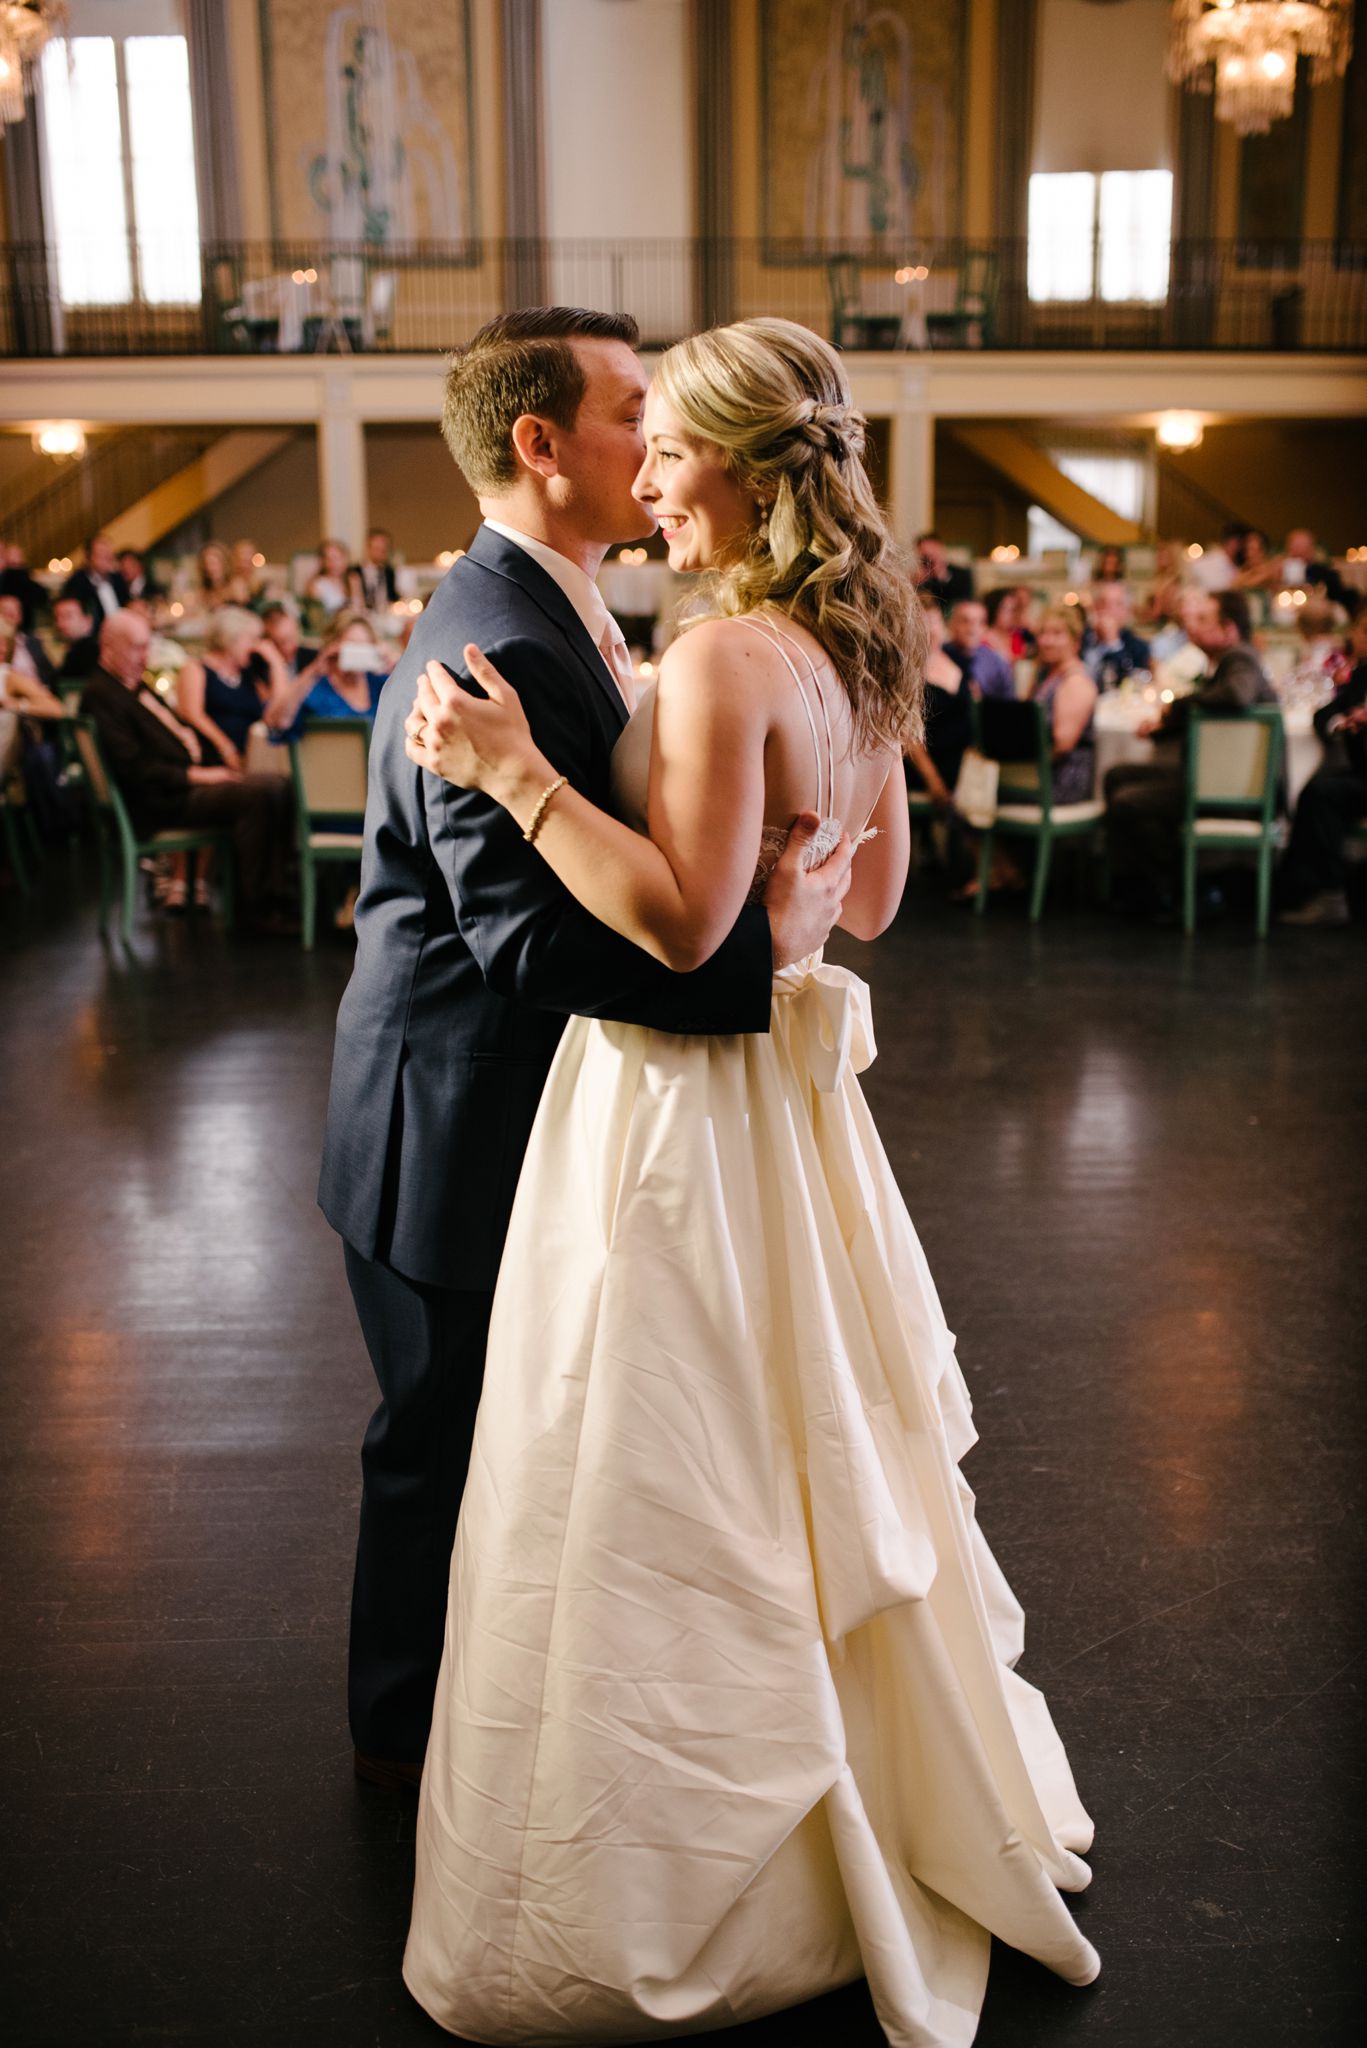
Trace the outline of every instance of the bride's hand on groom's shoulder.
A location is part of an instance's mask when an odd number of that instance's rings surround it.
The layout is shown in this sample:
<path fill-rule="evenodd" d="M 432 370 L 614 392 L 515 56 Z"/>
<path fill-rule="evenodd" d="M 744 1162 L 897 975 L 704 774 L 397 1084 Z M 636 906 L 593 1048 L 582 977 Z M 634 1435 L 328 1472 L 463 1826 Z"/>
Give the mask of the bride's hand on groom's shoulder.
<path fill-rule="evenodd" d="M 468 644 L 463 653 L 470 675 L 486 694 L 475 697 L 439 662 L 429 661 L 418 680 L 414 705 L 404 724 L 408 759 L 458 787 L 481 790 L 512 810 L 528 786 L 542 787 L 548 778 L 548 766 L 535 745 L 518 693 L 476 646 Z"/>
<path fill-rule="evenodd" d="M 821 948 L 840 917 L 850 883 L 854 846 L 846 833 L 822 865 L 807 870 L 802 864 L 805 850 L 821 824 L 816 814 L 803 812 L 795 820 L 785 849 L 771 875 L 762 901 L 770 920 L 774 967 L 781 970 Z"/>

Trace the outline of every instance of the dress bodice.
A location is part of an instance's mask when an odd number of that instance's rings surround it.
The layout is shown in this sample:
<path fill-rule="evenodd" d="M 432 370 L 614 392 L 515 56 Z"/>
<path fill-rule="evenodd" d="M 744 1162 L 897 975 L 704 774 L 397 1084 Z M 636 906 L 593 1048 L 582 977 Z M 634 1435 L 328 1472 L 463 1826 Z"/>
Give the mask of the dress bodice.
<path fill-rule="evenodd" d="M 819 867 L 835 849 L 845 828 L 842 819 L 832 815 L 834 771 L 834 737 L 818 672 L 799 643 L 769 619 L 742 618 L 734 622 L 760 633 L 781 655 L 793 678 L 811 729 L 816 771 L 816 810 L 822 822 L 802 856 L 806 868 Z M 647 832 L 649 770 L 657 686 L 653 681 L 640 689 L 635 709 L 614 747 L 611 768 L 614 808 L 621 819 L 643 834 Z M 761 831 L 755 875 L 746 901 L 760 901 L 773 869 L 788 843 L 789 828 L 766 825 Z M 807 667 L 810 689 L 783 646 L 785 641 L 798 652 Z M 815 694 L 820 720 L 812 708 L 811 693 Z"/>

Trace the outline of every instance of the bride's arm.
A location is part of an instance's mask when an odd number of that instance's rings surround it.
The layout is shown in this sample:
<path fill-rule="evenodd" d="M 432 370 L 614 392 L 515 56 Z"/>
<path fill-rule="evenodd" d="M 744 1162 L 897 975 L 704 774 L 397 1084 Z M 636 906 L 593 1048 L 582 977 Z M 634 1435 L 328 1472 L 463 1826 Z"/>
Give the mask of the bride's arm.
<path fill-rule="evenodd" d="M 763 818 L 767 692 L 755 688 L 753 658 L 736 631 L 717 621 L 689 632 L 668 651 L 657 692 L 649 803 L 650 839 L 600 810 L 566 785 L 541 810 L 535 847 L 573 896 L 594 916 L 677 972 L 689 972 L 710 957 L 733 927 L 752 883 Z M 466 664 L 488 701 L 473 697 L 433 664 L 420 684 L 407 751 L 417 764 L 492 796 L 526 832 L 557 774 L 534 743 L 515 694 L 474 646 L 466 646 Z"/>
<path fill-rule="evenodd" d="M 906 883 L 910 857 L 910 831 L 905 782 L 899 756 L 892 755 L 888 774 L 868 823 L 876 835 L 857 846 L 853 862 L 852 879 L 839 922 L 840 928 L 863 940 L 875 940 L 890 925 L 898 909 Z"/>

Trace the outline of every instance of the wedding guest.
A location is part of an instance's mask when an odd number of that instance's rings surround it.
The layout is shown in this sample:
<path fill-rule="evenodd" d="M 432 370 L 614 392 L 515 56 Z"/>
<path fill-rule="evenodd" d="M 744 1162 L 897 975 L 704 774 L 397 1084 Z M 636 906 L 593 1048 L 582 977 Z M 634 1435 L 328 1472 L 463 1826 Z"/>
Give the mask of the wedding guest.
<path fill-rule="evenodd" d="M 353 565 L 350 573 L 353 585 L 359 580 L 363 601 L 363 608 L 370 612 L 380 612 L 398 600 L 397 575 L 391 560 L 392 536 L 383 528 L 372 528 L 367 538 L 364 560 Z"/>
<path fill-rule="evenodd" d="M 1014 659 L 1032 658 L 1036 651 L 1036 598 L 1034 590 L 1027 584 L 1014 586 L 1015 608 L 1014 622 L 1012 630 Z"/>
<path fill-rule="evenodd" d="M 262 567 L 257 558 L 260 552 L 252 539 L 234 541 L 229 553 L 228 602 L 243 609 L 253 609 L 264 600 L 265 582 Z"/>
<path fill-rule="evenodd" d="M 124 579 L 118 569 L 114 548 L 107 535 L 101 532 L 93 535 L 85 542 L 85 564 L 73 572 L 62 587 L 61 596 L 78 598 L 94 619 L 111 616 L 127 603 L 129 593 Z"/>
<path fill-rule="evenodd" d="M 985 643 L 997 651 L 1007 663 L 1012 662 L 1034 652 L 1034 636 L 1025 630 L 1024 621 L 1029 593 L 1021 586 L 993 588 L 982 600 L 986 616 Z"/>
<path fill-rule="evenodd" d="M 1043 616 L 1038 629 L 1039 665 L 1029 690 L 1030 699 L 1046 707 L 1052 731 L 1052 799 L 1055 806 L 1082 802 L 1092 798 L 1095 773 L 1095 747 L 1093 717 L 1099 694 L 1098 684 L 1080 656 L 1082 624 L 1075 608 L 1051 607 Z"/>
<path fill-rule="evenodd" d="M 945 643 L 946 651 L 968 680 L 976 696 L 1015 698 L 1014 670 L 998 651 L 986 642 L 987 612 L 982 600 L 969 598 L 956 601 L 949 613 L 949 632 Z"/>
<path fill-rule="evenodd" d="M 31 574 L 23 547 L 15 542 L 0 543 L 0 595 L 16 597 L 21 606 L 23 631 L 32 632 L 37 618 L 47 602 L 45 589 Z"/>
<path fill-rule="evenodd" d="M 292 738 L 308 718 L 373 718 L 391 666 L 368 615 L 363 612 L 345 613 L 336 621 L 332 635 L 316 657 L 290 681 L 270 709 L 267 721 L 282 739 Z M 343 649 L 367 649 L 366 664 L 363 668 L 353 655 L 344 656 Z"/>
<path fill-rule="evenodd" d="M 262 633 L 254 614 L 227 606 L 216 614 L 200 661 L 188 661 L 177 676 L 176 695 L 178 714 L 206 743 L 205 760 L 215 760 L 237 772 L 242 771 L 250 728 L 263 720 L 271 703 L 287 695 L 291 678 L 279 650 Z"/>
<path fill-rule="evenodd" d="M 1344 619 L 1341 609 L 1317 594 L 1296 610 L 1296 628 L 1299 645 L 1291 680 L 1303 694 L 1326 696 L 1350 674 L 1353 663 L 1345 652 L 1342 637 Z"/>
<path fill-rule="evenodd" d="M 1296 587 L 1308 585 L 1319 589 L 1330 602 L 1341 605 L 1351 618 L 1358 608 L 1358 593 L 1346 584 L 1339 571 L 1321 551 L 1313 531 L 1308 528 L 1296 528 L 1287 532 L 1280 579 L 1287 586 Z"/>
<path fill-rule="evenodd" d="M 1151 653 L 1149 643 L 1138 635 L 1130 625 L 1131 599 L 1127 588 L 1123 583 L 1108 582 L 1100 585 L 1092 595 L 1090 621 L 1081 641 L 1081 658 L 1101 691 L 1113 689 L 1125 678 L 1138 671 L 1150 669 Z"/>
<path fill-rule="evenodd" d="M 1183 544 L 1177 541 L 1160 542 L 1155 552 L 1155 570 L 1153 583 L 1137 612 L 1138 621 L 1145 629 L 1154 628 L 1154 636 L 1173 625 L 1178 617 L 1178 608 L 1183 592 L 1192 587 L 1188 572 L 1189 565 Z"/>
<path fill-rule="evenodd" d="M 197 607 L 198 611 L 212 611 L 230 602 L 231 561 L 228 550 L 223 543 L 211 539 L 200 548 L 197 559 L 197 574 L 198 586 Z"/>
<path fill-rule="evenodd" d="M 1234 587 L 1242 561 L 1244 541 L 1249 529 L 1246 522 L 1235 520 L 1226 523 L 1222 530 L 1218 548 L 1208 548 L 1196 560 L 1189 562 L 1189 575 L 1202 590 L 1215 593 Z"/>
<path fill-rule="evenodd" d="M 56 682 L 57 671 L 40 639 L 25 627 L 22 601 L 14 592 L 0 593 L 0 630 L 13 629 L 6 658 L 12 668 L 50 691 Z"/>
<path fill-rule="evenodd" d="M 64 644 L 65 652 L 58 667 L 56 681 L 59 689 L 74 683 L 84 681 L 98 665 L 98 642 L 95 621 L 90 612 L 78 597 L 62 595 L 53 604 L 53 623 L 58 636 Z"/>
<path fill-rule="evenodd" d="M 1367 816 L 1367 610 L 1363 608 L 1350 631 L 1349 648 L 1354 665 L 1329 702 L 1314 714 L 1315 730 L 1326 750 L 1326 760 L 1301 790 L 1293 819 L 1290 843 L 1278 876 L 1281 923 L 1309 926 L 1344 926 L 1351 920 L 1346 890 L 1345 841 L 1352 826 Z"/>
<path fill-rule="evenodd" d="M 943 540 L 934 531 L 919 535 L 916 543 L 918 567 L 915 580 L 919 589 L 931 591 L 946 616 L 958 600 L 971 598 L 975 595 L 974 575 L 971 567 L 950 563 Z"/>
<path fill-rule="evenodd" d="M 1183 748 L 1192 706 L 1236 716 L 1258 703 L 1276 703 L 1276 696 L 1249 641 L 1251 628 L 1245 595 L 1233 590 L 1205 594 L 1188 607 L 1187 624 L 1192 640 L 1215 666 L 1212 675 L 1198 689 L 1168 705 L 1161 719 L 1139 726 L 1139 735 L 1154 738 L 1156 757 L 1152 763 L 1121 763 L 1109 769 L 1105 781 L 1107 843 L 1118 908 L 1167 914 L 1173 906 L 1178 836 L 1186 798 Z"/>
<path fill-rule="evenodd" d="M 1126 573 L 1124 551 L 1118 547 L 1108 546 L 1100 549 L 1095 559 L 1090 580 L 1093 585 L 1124 582 Z"/>
<path fill-rule="evenodd" d="M 282 657 L 288 679 L 298 675 L 314 658 L 313 650 L 304 646 L 298 619 L 288 605 L 278 600 L 267 605 L 261 616 L 261 634 Z M 270 672 L 268 657 L 264 653 L 253 658 L 259 669 L 258 681 L 265 682 Z"/>
<path fill-rule="evenodd" d="M 62 761 L 56 731 L 65 714 L 62 704 L 39 674 L 20 622 L 22 615 L 17 597 L 0 595 L 0 708 L 18 716 L 18 765 L 33 820 L 43 838 L 67 837 L 78 825 L 77 805 L 62 783 Z"/>
<path fill-rule="evenodd" d="M 306 595 L 328 621 L 347 608 L 364 609 L 364 593 L 350 567 L 348 550 L 341 541 L 324 539 L 320 544 L 318 569 L 307 585 Z"/>
<path fill-rule="evenodd" d="M 1250 527 L 1246 532 L 1240 561 L 1235 580 L 1235 587 L 1245 590 L 1263 590 L 1282 587 L 1281 558 L 1272 556 L 1270 538 L 1262 530 Z"/>
<path fill-rule="evenodd" d="M 228 830 L 233 834 L 240 883 L 250 922 L 261 931 L 286 931 L 290 921 L 284 911 L 293 816 L 290 784 L 279 775 L 243 776 L 223 765 L 208 763 L 199 733 L 172 712 L 143 681 L 152 632 L 145 617 L 125 610 L 106 620 L 99 635 L 100 665 L 88 680 L 81 702 L 82 713 L 94 721 L 106 761 L 140 837 L 178 826 Z"/>
<path fill-rule="evenodd" d="M 974 738 L 971 694 L 962 669 L 945 648 L 947 625 L 934 594 L 924 588 L 919 595 L 926 619 L 929 642 L 925 670 L 924 739 L 906 743 L 907 779 L 910 788 L 923 788 L 941 812 L 947 815 L 953 808 L 953 795 L 964 753 Z"/>
<path fill-rule="evenodd" d="M 123 578 L 127 592 L 127 603 L 143 602 L 153 609 L 166 598 L 166 591 L 149 576 L 142 556 L 132 549 L 123 549 L 118 556 L 118 569 Z"/>

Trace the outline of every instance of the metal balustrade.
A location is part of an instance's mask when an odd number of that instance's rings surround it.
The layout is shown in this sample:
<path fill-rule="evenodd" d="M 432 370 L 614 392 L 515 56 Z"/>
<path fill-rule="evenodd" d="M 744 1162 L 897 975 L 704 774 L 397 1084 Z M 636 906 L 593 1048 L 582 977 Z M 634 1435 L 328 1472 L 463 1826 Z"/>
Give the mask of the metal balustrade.
<path fill-rule="evenodd" d="M 453 245 L 247 242 L 206 246 L 201 252 L 201 294 L 195 304 L 71 304 L 60 298 L 56 250 L 32 243 L 0 243 L 0 353 L 11 357 L 284 354 L 318 351 L 441 352 L 511 305 L 560 302 L 632 312 L 648 345 L 660 345 L 717 320 L 776 313 L 802 322 L 854 349 L 1367 352 L 1367 243 L 1301 240 L 1293 244 L 1232 240 L 1181 242 L 1172 246 L 1166 295 L 1155 303 L 1111 302 L 1099 297 L 1047 303 L 1030 300 L 1024 240 L 954 240 L 893 247 L 740 240 L 602 240 L 478 240 Z"/>

